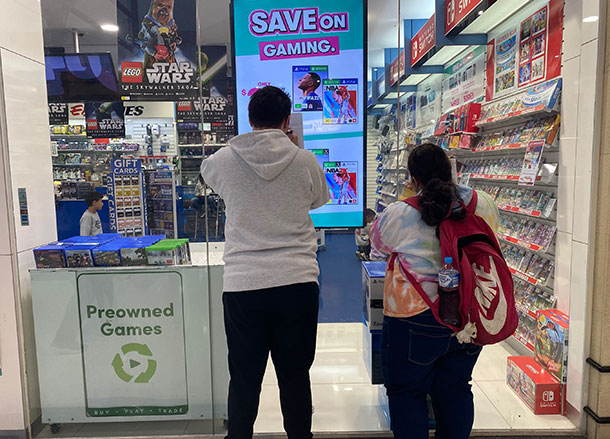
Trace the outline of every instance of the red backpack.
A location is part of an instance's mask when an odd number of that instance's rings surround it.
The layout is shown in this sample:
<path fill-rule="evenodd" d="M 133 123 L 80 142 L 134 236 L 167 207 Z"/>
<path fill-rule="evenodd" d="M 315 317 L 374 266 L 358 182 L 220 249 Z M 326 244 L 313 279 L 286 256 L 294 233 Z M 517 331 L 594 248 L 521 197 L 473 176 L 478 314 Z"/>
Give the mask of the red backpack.
<path fill-rule="evenodd" d="M 462 327 L 455 327 L 442 323 L 439 317 L 439 304 L 438 300 L 433 303 L 411 273 L 405 272 L 406 277 L 428 305 L 439 322 L 457 332 L 462 331 L 468 322 L 474 323 L 476 327 L 476 337 L 472 342 L 478 345 L 494 344 L 506 339 L 514 333 L 518 324 L 518 315 L 515 307 L 512 276 L 506 263 L 494 232 L 484 219 L 475 215 L 478 197 L 476 191 L 472 191 L 473 196 L 469 205 L 465 207 L 466 213 L 465 217 L 458 221 L 447 219 L 441 222 L 439 230 L 442 258 L 450 257 L 455 261 L 460 274 L 460 312 L 462 319 Z M 413 197 L 404 201 L 420 211 L 419 197 Z"/>

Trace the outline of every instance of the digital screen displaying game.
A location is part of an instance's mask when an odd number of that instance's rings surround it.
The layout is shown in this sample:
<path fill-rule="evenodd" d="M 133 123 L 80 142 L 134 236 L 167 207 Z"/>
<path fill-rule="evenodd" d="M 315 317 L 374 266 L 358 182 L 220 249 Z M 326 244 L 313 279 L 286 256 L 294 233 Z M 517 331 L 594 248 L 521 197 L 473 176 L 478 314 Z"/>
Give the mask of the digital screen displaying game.
<path fill-rule="evenodd" d="M 331 198 L 325 206 L 310 212 L 315 227 L 359 227 L 363 225 L 365 152 L 364 147 L 364 100 L 366 92 L 366 83 L 364 79 L 364 18 L 363 2 L 359 0 L 347 0 L 340 2 L 289 0 L 232 0 L 233 17 L 237 115 L 239 135 L 251 131 L 247 110 L 250 97 L 260 88 L 271 85 L 282 88 L 292 99 L 292 112 L 301 114 L 303 121 L 304 147 L 315 155 L 325 175 Z"/>

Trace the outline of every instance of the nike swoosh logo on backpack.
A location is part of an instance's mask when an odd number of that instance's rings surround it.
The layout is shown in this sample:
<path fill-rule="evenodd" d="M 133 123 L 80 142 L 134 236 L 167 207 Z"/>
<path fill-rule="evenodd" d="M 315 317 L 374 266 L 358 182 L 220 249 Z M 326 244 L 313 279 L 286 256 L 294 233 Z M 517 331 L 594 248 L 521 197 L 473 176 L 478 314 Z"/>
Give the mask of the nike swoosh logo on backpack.
<path fill-rule="evenodd" d="M 491 306 L 497 295 L 499 295 L 499 301 L 496 310 L 492 319 L 487 319 L 483 312 L 479 310 L 481 324 L 486 331 L 491 335 L 497 335 L 502 329 L 506 323 L 508 312 L 508 304 L 500 282 L 496 267 L 492 257 L 489 257 L 490 261 L 490 271 L 488 274 L 483 267 L 477 267 L 475 263 L 472 266 L 474 272 L 477 285 L 474 292 L 476 298 L 481 308 L 488 313 Z"/>

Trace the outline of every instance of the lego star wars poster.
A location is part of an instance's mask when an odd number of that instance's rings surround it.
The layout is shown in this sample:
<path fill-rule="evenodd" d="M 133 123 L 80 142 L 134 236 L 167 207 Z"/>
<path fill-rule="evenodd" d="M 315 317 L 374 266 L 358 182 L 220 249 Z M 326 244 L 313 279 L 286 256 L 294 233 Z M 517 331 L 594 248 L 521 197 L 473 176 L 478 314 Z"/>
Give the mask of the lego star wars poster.
<path fill-rule="evenodd" d="M 175 100 L 181 98 L 198 96 L 198 68 L 196 34 L 196 4 L 194 0 L 117 0 L 119 25 L 118 46 L 121 92 L 124 100 Z"/>
<path fill-rule="evenodd" d="M 68 125 L 69 121 L 68 112 L 68 104 L 64 103 L 48 103 L 49 125 Z"/>
<path fill-rule="evenodd" d="M 228 99 L 227 74 L 227 46 L 221 45 L 202 45 L 199 55 L 200 59 L 199 72 L 199 77 L 202 88 L 202 97 L 208 97 L 221 98 Z"/>
<path fill-rule="evenodd" d="M 89 138 L 125 138 L 124 107 L 123 102 L 118 102 L 90 103 L 85 103 L 85 111 L 87 127 L 86 131 Z"/>
<path fill-rule="evenodd" d="M 196 99 L 184 99 L 176 102 L 176 118 L 178 123 L 201 123 L 202 119 L 201 112 L 201 104 L 200 100 Z"/>

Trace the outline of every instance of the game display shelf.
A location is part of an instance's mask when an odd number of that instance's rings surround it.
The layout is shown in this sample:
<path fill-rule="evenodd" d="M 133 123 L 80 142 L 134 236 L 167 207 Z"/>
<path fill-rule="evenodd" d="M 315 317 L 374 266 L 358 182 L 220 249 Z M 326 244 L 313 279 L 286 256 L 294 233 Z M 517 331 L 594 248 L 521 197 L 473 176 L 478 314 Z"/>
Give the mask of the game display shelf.
<path fill-rule="evenodd" d="M 475 124 L 480 130 L 471 149 L 457 148 L 449 151 L 459 160 L 459 182 L 489 194 L 496 204 L 500 213 L 499 227 L 496 233 L 515 283 L 515 297 L 520 322 L 513 338 L 533 354 L 535 346 L 537 322 L 537 312 L 555 308 L 557 301 L 554 292 L 554 286 L 557 190 L 559 153 L 559 138 L 560 117 L 558 112 L 562 80 L 560 78 L 532 87 L 523 93 L 482 104 L 480 120 Z"/>
<path fill-rule="evenodd" d="M 377 192 L 378 198 L 376 206 L 377 212 L 381 212 L 390 204 L 405 197 L 405 185 L 409 178 L 408 165 L 409 150 L 425 141 L 436 142 L 433 132 L 434 124 L 415 128 L 402 129 L 398 137 L 393 128 L 396 124 L 395 116 L 391 114 L 379 120 L 382 135 L 378 141 L 377 170 Z M 384 129 L 385 125 L 389 129 Z M 386 136 L 382 136 L 385 131 Z"/>
<path fill-rule="evenodd" d="M 93 188 L 104 185 L 104 176 L 110 172 L 112 159 L 135 155 L 140 151 L 141 147 L 138 143 L 117 140 L 99 143 L 81 134 L 76 134 L 78 126 L 69 126 L 71 132 L 61 133 L 54 133 L 54 131 L 61 131 L 66 126 L 52 126 L 51 137 L 54 154 L 52 159 L 53 165 L 53 178 L 57 185 L 58 199 L 82 199 L 84 192 L 81 190 L 77 191 L 73 190 L 73 183 L 87 183 Z"/>
<path fill-rule="evenodd" d="M 222 147 L 229 146 L 226 144 L 213 143 L 213 144 L 178 144 L 179 162 L 178 166 L 181 177 L 181 185 L 188 188 L 190 187 L 194 188 L 197 183 L 197 177 L 201 165 L 201 161 L 212 154 L 216 152 Z"/>
<path fill-rule="evenodd" d="M 376 191 L 377 199 L 375 210 L 379 212 L 383 211 L 386 207 L 397 199 L 397 173 L 401 172 L 398 166 L 398 151 L 396 147 L 397 140 L 395 130 L 396 120 L 394 114 L 387 114 L 379 119 L 380 138 L 377 142 L 378 153 L 376 157 L 378 165 L 376 170 L 377 174 L 376 182 L 378 186 Z"/>

